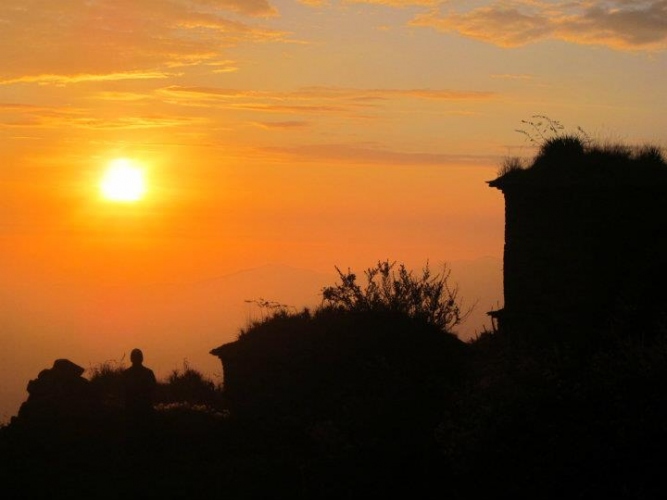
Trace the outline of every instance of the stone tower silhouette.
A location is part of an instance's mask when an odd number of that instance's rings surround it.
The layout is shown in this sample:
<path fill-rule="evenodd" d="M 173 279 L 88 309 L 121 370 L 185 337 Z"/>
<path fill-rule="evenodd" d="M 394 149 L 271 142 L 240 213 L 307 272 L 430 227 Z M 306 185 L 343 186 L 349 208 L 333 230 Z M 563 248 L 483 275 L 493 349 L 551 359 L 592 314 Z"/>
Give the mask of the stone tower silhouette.
<path fill-rule="evenodd" d="M 667 164 L 657 148 L 645 148 L 635 152 L 625 147 L 587 147 L 578 139 L 565 137 L 546 142 L 529 168 L 511 170 L 487 184 L 502 191 L 505 199 L 505 235 L 503 276 L 504 288 L 504 308 L 488 314 L 497 319 L 498 329 L 511 335 L 527 336 L 580 334 L 585 331 L 605 332 L 614 327 L 640 327 L 642 322 L 656 322 L 665 311 L 667 280 Z"/>

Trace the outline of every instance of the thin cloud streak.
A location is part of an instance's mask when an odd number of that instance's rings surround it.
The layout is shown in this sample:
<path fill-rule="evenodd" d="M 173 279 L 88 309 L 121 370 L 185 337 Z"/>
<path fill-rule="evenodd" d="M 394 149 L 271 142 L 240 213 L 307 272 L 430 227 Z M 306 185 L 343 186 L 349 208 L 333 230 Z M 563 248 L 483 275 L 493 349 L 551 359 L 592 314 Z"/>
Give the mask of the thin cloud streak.
<path fill-rule="evenodd" d="M 177 76 L 177 74 L 155 71 L 151 72 L 127 72 L 103 74 L 75 74 L 71 75 L 63 74 L 51 74 L 29 75 L 11 79 L 0 80 L 0 85 L 8 85 L 26 83 L 35 83 L 39 85 L 52 85 L 63 86 L 68 84 L 72 84 L 92 82 L 107 82 L 129 80 L 144 80 L 165 79 Z"/>
<path fill-rule="evenodd" d="M 394 166 L 406 166 L 433 165 L 446 167 L 451 166 L 466 166 L 483 167 L 496 166 L 499 160 L 499 156 L 491 155 L 427 153 L 395 151 L 366 145 L 346 144 L 314 144 L 305 146 L 283 147 L 265 147 L 260 149 L 273 156 L 282 155 L 293 162 L 297 160 L 317 162 L 330 161 L 340 161 L 346 164 L 352 163 L 385 165 L 389 167 Z"/>
<path fill-rule="evenodd" d="M 125 115 L 121 117 L 101 118 L 91 111 L 79 108 L 61 107 L 46 107 L 33 105 L 6 103 L 0 103 L 0 127 L 5 128 L 23 127 L 60 129 L 65 127 L 83 129 L 113 130 L 118 129 L 141 129 L 175 127 L 190 127 L 207 122 L 204 118 L 196 117 L 179 117 L 156 114 L 134 115 Z"/>
<path fill-rule="evenodd" d="M 264 129 L 271 130 L 285 130 L 302 128 L 310 126 L 310 122 L 293 120 L 294 121 L 287 121 L 265 122 L 253 122 L 253 125 Z"/>
<path fill-rule="evenodd" d="M 277 113 L 294 115 L 315 114 L 337 114 L 346 116 L 348 119 L 364 117 L 366 112 L 382 109 L 394 102 L 406 99 L 447 103 L 452 102 L 485 102 L 497 97 L 496 92 L 484 91 L 466 91 L 419 89 L 368 89 L 325 87 L 307 87 L 287 92 L 229 89 L 225 88 L 184 86 L 175 85 L 156 90 L 155 96 L 171 104 L 188 107 L 214 109 L 212 108 L 263 113 Z"/>
<path fill-rule="evenodd" d="M 492 73 L 491 78 L 497 79 L 510 80 L 531 80 L 535 77 L 533 75 L 525 74 L 493 74 Z"/>
<path fill-rule="evenodd" d="M 229 9 L 236 12 L 251 16 L 266 17 L 278 16 L 278 10 L 274 7 L 266 0 L 198 0 L 192 3 L 197 3 L 203 6 L 209 6 Z"/>
<path fill-rule="evenodd" d="M 343 0 L 344 3 L 357 4 L 362 4 L 381 5 L 391 7 L 397 7 L 402 8 L 402 7 L 425 6 L 433 6 L 442 3 L 442 0 Z"/>
<path fill-rule="evenodd" d="M 308 99 L 350 100 L 350 101 L 383 99 L 401 97 L 420 99 L 439 100 L 485 100 L 496 97 L 496 93 L 489 91 L 466 91 L 419 89 L 367 89 L 324 87 L 307 87 L 291 92 L 276 92 L 203 87 L 171 86 L 161 90 L 171 95 L 186 94 L 193 96 L 199 95 L 205 98 L 225 98 L 229 99 L 244 98 L 261 98 L 281 101 L 287 98 L 303 100 Z"/>

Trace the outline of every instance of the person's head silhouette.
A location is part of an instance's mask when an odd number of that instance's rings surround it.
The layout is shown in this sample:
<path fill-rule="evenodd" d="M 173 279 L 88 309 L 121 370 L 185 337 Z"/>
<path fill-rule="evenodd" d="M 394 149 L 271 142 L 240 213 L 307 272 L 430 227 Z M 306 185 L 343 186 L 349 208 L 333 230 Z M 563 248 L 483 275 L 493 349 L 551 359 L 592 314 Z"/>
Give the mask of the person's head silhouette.
<path fill-rule="evenodd" d="M 143 362 L 143 354 L 141 350 L 137 348 L 136 348 L 131 351 L 130 359 L 133 365 L 141 365 Z"/>

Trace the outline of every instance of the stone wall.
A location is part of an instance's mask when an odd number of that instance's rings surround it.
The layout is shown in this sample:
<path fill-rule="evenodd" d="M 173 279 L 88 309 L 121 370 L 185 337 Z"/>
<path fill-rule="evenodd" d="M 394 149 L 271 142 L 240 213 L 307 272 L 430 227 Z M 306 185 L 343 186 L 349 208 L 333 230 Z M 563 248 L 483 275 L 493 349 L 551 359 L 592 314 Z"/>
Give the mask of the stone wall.
<path fill-rule="evenodd" d="M 662 186 L 598 186 L 584 183 L 554 184 L 527 182 L 517 179 L 509 182 L 493 181 L 489 184 L 501 190 L 505 198 L 504 297 L 504 326 L 522 324 L 514 328 L 537 330 L 607 328 L 611 325 L 635 321 L 636 314 L 647 314 L 646 307 L 658 307 L 665 294 L 661 290 L 667 262 L 667 233 L 664 222 L 667 211 L 667 190 Z"/>

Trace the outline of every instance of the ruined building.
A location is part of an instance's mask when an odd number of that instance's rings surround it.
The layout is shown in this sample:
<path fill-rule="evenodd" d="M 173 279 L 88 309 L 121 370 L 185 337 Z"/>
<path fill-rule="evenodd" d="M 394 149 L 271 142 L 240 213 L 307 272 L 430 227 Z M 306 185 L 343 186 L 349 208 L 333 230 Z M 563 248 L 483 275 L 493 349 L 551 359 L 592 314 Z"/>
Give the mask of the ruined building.
<path fill-rule="evenodd" d="M 501 331 L 519 336 L 561 335 L 608 331 L 612 328 L 637 328 L 654 327 L 664 321 L 667 277 L 667 164 L 658 148 L 648 147 L 634 149 L 622 146 L 591 146 L 577 137 L 564 136 L 546 142 L 530 165 L 526 167 L 510 162 L 499 177 L 489 182 L 489 186 L 500 190 L 505 197 L 504 309 L 490 313 Z"/>

